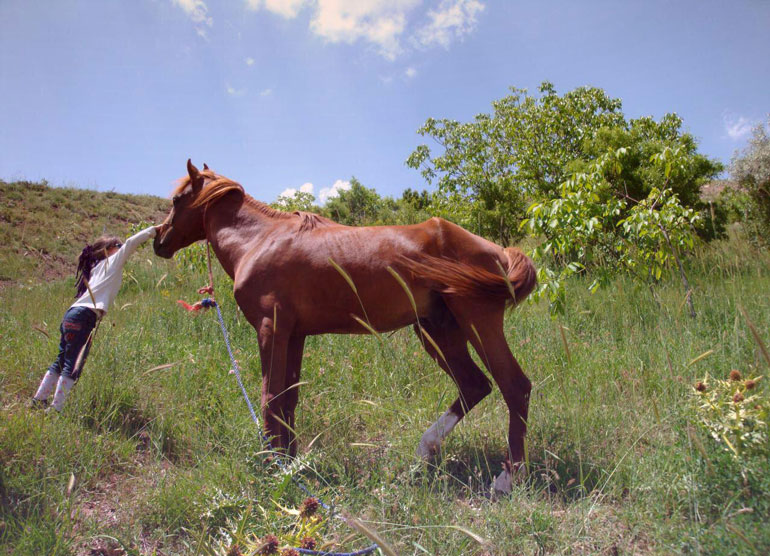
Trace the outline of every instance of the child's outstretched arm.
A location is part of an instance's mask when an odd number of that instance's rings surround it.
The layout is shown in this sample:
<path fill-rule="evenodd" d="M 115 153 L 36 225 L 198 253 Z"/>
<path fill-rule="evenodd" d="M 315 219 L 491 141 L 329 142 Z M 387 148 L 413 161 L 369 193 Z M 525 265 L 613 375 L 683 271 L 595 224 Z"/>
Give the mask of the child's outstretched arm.
<path fill-rule="evenodd" d="M 117 252 L 110 257 L 109 263 L 115 270 L 120 269 L 124 266 L 128 258 L 132 254 L 137 250 L 140 245 L 149 239 L 155 237 L 157 230 L 156 226 L 151 226 L 128 238 Z"/>

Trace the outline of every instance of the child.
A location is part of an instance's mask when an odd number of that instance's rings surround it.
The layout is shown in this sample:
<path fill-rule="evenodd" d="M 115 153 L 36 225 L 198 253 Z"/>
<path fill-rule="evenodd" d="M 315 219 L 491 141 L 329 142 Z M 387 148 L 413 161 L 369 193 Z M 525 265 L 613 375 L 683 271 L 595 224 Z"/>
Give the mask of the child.
<path fill-rule="evenodd" d="M 61 336 L 58 356 L 44 376 L 31 402 L 31 408 L 42 408 L 48 406 L 48 398 L 55 387 L 52 408 L 60 412 L 70 390 L 79 377 L 90 348 L 93 332 L 99 320 L 104 316 L 117 295 L 122 282 L 122 270 L 128 258 L 142 243 L 156 235 L 157 228 L 152 226 L 128 238 L 123 244 L 117 237 L 103 237 L 83 249 L 79 258 L 76 276 L 76 300 L 66 312 L 60 326 Z"/>

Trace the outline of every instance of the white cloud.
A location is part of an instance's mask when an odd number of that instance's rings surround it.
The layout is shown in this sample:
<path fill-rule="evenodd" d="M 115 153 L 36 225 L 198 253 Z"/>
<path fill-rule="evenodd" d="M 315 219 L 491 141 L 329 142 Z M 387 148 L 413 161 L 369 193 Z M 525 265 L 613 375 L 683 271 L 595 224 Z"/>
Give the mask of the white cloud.
<path fill-rule="evenodd" d="M 248 57 L 245 60 L 245 64 L 248 66 L 253 66 L 255 62 L 254 58 Z"/>
<path fill-rule="evenodd" d="M 246 0 L 247 8 L 256 11 L 261 9 L 265 9 L 270 12 L 288 19 L 293 19 L 305 6 L 310 4 L 312 0 Z"/>
<path fill-rule="evenodd" d="M 195 23 L 199 25 L 205 25 L 209 27 L 213 27 L 213 20 L 208 14 L 208 8 L 203 0 L 172 0 L 174 4 L 178 5 L 188 16 Z M 205 30 L 199 27 L 197 29 L 198 34 L 205 37 Z"/>
<path fill-rule="evenodd" d="M 405 76 L 410 79 L 414 78 L 417 74 L 417 70 L 412 67 L 410 67 L 405 70 Z"/>
<path fill-rule="evenodd" d="M 424 4 L 423 0 L 246 0 L 247 7 L 253 11 L 265 10 L 291 20 L 305 8 L 312 10 L 310 30 L 329 43 L 353 44 L 363 42 L 374 46 L 378 54 L 391 61 L 406 52 L 405 44 L 424 48 L 439 45 L 447 49 L 453 40 L 461 39 L 475 29 L 478 14 L 486 8 L 481 0 L 429 0 L 427 4 L 438 6 L 424 13 L 416 9 Z M 190 3 L 201 0 L 184 0 Z M 427 19 L 420 22 L 420 15 Z"/>
<path fill-rule="evenodd" d="M 271 88 L 267 88 L 260 91 L 260 96 L 265 97 L 272 95 L 273 91 Z"/>
<path fill-rule="evenodd" d="M 231 86 L 229 83 L 225 83 L 226 90 L 229 95 L 237 97 L 242 96 L 245 94 L 246 90 L 245 88 L 237 89 Z"/>
<path fill-rule="evenodd" d="M 328 200 L 339 195 L 339 192 L 343 190 L 348 190 L 351 188 L 351 184 L 349 181 L 337 180 L 331 187 L 323 188 L 319 191 L 319 196 L 321 204 L 325 204 Z"/>
<path fill-rule="evenodd" d="M 737 116 L 733 114 L 725 114 L 723 118 L 726 133 L 729 138 L 736 141 L 742 139 L 751 133 L 753 126 L 752 121 L 742 116 Z"/>
<path fill-rule="evenodd" d="M 312 195 L 314 194 L 314 185 L 310 182 L 305 182 L 299 189 L 293 188 L 287 188 L 277 197 L 282 198 L 290 199 L 296 196 L 298 192 L 308 193 Z"/>
<path fill-rule="evenodd" d="M 374 44 L 382 56 L 390 60 L 395 59 L 403 50 L 400 39 L 406 28 L 407 22 L 407 14 L 420 3 L 420 0 L 318 0 L 317 9 L 310 25 L 312 31 L 329 42 L 353 44 L 360 39 Z"/>
<path fill-rule="evenodd" d="M 447 49 L 453 39 L 460 39 L 474 30 L 477 22 L 476 15 L 485 9 L 484 4 L 478 0 L 442 0 L 437 10 L 429 10 L 428 15 L 430 22 L 417 32 L 417 39 L 420 45 L 427 47 L 438 44 Z"/>

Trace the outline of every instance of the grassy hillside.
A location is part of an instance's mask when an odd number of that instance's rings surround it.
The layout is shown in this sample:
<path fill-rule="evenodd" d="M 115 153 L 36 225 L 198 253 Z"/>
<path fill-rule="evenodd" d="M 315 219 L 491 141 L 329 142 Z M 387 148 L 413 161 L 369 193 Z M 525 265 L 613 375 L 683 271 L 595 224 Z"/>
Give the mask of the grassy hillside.
<path fill-rule="evenodd" d="M 504 456 L 507 414 L 498 391 L 473 410 L 451 435 L 435 467 L 423 468 L 414 454 L 421 435 L 455 397 L 455 389 L 407 329 L 383 338 L 320 335 L 307 341 L 297 422 L 301 456 L 292 469 L 312 490 L 379 532 L 398 554 L 479 555 L 536 554 L 762 554 L 770 551 L 770 445 L 760 419 L 740 423 L 730 411 L 770 407 L 767 378 L 760 379 L 741 403 L 725 398 L 724 430 L 715 436 L 703 425 L 715 416 L 702 408 L 704 397 L 693 386 L 707 375 L 708 394 L 734 369 L 744 376 L 727 387 L 743 389 L 744 379 L 770 372 L 746 315 L 766 347 L 770 342 L 770 257 L 734 239 L 704 248 L 689 267 L 698 319 L 688 318 L 678 284 L 658 287 L 656 301 L 648 290 L 622 279 L 592 297 L 579 279 L 570 285 L 570 311 L 559 321 L 550 320 L 546 306 L 527 304 L 508 315 L 506 329 L 511 347 L 533 382 L 529 438 L 530 477 L 508 497 L 491 501 L 487 489 Z M 71 279 L 5 286 L 0 295 L 0 462 L 0 554 L 252 554 L 265 535 L 276 534 L 284 541 L 298 529 L 298 519 L 290 513 L 306 496 L 265 454 L 233 377 L 214 313 L 189 316 L 174 301 L 196 299 L 195 289 L 206 281 L 203 270 L 161 261 L 145 246 L 127 264 L 123 291 L 100 329 L 83 375 L 62 415 L 35 414 L 23 406 L 56 351 L 58 323 L 71 298 Z M 236 310 L 226 277 L 217 271 L 218 295 L 251 399 L 259 400 L 260 372 L 255 333 Z M 314 537 L 338 549 L 355 550 L 370 542 L 323 511 L 324 520 Z M 34 237 L 20 241 L 21 225 L 5 228 L 17 244 L 45 241 Z M 3 267 L 17 265 L 18 253 L 3 254 Z M 740 448 L 738 458 L 723 439 Z"/>
<path fill-rule="evenodd" d="M 158 197 L 129 195 L 70 188 L 53 188 L 44 183 L 20 182 L 8 182 L 0 181 L 0 287 L 10 282 L 37 283 L 62 277 L 75 271 L 73 265 L 83 246 L 103 234 L 126 236 L 132 224 L 140 222 L 161 222 L 168 209 L 169 201 Z"/>

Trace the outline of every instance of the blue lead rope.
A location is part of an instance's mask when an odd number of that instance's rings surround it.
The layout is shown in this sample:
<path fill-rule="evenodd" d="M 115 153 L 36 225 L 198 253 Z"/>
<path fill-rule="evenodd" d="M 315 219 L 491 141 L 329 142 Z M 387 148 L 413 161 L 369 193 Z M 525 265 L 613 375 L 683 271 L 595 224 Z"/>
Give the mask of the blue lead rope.
<path fill-rule="evenodd" d="M 206 298 L 200 302 L 202 307 L 208 308 L 212 307 L 216 308 L 218 318 L 235 377 L 248 407 L 251 417 L 257 428 L 258 433 L 265 445 L 270 451 L 274 451 L 270 441 L 263 431 L 256 413 L 242 381 L 239 366 L 233 354 L 227 331 L 219 305 L 214 299 Z M 375 543 L 370 546 L 355 552 L 337 552 L 319 551 L 301 548 L 294 548 L 298 553 L 315 556 L 363 556 L 371 553 L 378 549 L 378 545 Z M 291 479 L 306 494 L 315 498 L 324 509 L 331 511 L 332 517 L 344 518 L 335 515 L 332 509 L 318 497 L 312 494 L 306 486 L 291 473 Z M 282 459 L 276 458 L 280 465 L 285 471 L 286 465 Z"/>

